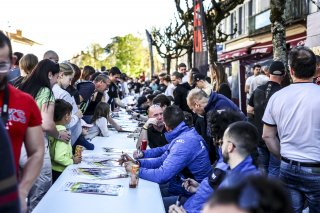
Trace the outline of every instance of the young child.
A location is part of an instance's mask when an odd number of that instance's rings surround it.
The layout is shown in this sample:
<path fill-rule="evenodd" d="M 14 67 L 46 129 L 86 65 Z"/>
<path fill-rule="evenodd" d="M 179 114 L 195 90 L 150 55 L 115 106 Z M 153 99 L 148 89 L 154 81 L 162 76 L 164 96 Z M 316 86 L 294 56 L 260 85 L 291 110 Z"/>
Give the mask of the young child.
<path fill-rule="evenodd" d="M 108 123 L 107 119 L 109 118 L 110 110 L 110 108 L 108 104 L 104 102 L 101 102 L 97 104 L 92 120 L 93 127 L 92 127 L 88 129 L 88 134 L 84 137 L 88 140 L 90 140 L 97 136 L 109 137 L 107 136 L 109 136 L 108 127 L 107 128 Z"/>
<path fill-rule="evenodd" d="M 70 142 L 66 143 L 57 139 L 49 137 L 50 145 L 50 154 L 52 166 L 52 178 L 53 184 L 57 180 L 66 167 L 74 163 L 77 164 L 81 162 L 81 156 L 72 156 L 72 147 Z M 57 99 L 55 102 L 54 117 L 55 124 L 58 131 L 67 130 L 65 126 L 69 123 L 71 119 L 72 105 L 69 103 L 61 99 Z"/>

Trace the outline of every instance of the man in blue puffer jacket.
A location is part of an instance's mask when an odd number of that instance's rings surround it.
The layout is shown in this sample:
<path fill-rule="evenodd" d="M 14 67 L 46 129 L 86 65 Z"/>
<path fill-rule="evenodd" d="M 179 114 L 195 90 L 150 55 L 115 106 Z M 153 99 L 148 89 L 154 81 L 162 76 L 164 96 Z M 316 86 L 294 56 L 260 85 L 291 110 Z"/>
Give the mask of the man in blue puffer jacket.
<path fill-rule="evenodd" d="M 216 189 L 226 187 L 234 186 L 247 177 L 251 175 L 259 175 L 260 173 L 257 168 L 251 155 L 256 152 L 259 137 L 256 128 L 247 122 L 239 121 L 230 125 L 224 134 L 222 146 L 222 153 L 224 161 L 230 166 L 229 170 L 225 171 L 215 168 L 213 172 L 209 177 L 204 179 L 200 184 L 192 179 L 187 179 L 184 183 L 185 188 L 190 192 L 194 193 L 183 205 L 184 210 L 176 205 L 170 206 L 169 212 L 176 212 L 199 213 L 212 194 Z"/>
<path fill-rule="evenodd" d="M 168 132 L 165 133 L 166 140 L 170 143 L 162 147 L 147 150 L 143 152 L 143 159 L 139 159 L 140 167 L 140 178 L 161 184 L 168 183 L 169 181 L 169 195 L 178 195 L 182 194 L 187 195 L 187 191 L 181 186 L 182 182 L 181 179 L 191 178 L 200 182 L 209 175 L 212 171 L 207 150 L 202 137 L 198 134 L 194 128 L 190 128 L 185 124 L 183 111 L 178 106 L 170 106 L 165 109 L 163 115 L 165 126 Z M 127 164 L 126 169 L 130 171 L 130 164 Z"/>

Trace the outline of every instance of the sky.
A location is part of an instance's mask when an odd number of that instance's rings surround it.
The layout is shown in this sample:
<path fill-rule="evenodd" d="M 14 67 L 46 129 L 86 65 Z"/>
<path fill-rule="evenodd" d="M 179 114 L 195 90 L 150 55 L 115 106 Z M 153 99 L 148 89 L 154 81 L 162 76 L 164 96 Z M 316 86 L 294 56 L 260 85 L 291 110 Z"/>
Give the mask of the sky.
<path fill-rule="evenodd" d="M 43 53 L 47 50 L 51 49 L 55 51 L 59 54 L 61 60 L 66 60 L 86 49 L 91 43 L 98 43 L 103 46 L 109 43 L 111 38 L 117 36 L 122 36 L 131 33 L 145 38 L 145 29 L 149 29 L 153 26 L 159 27 L 168 25 L 174 16 L 175 10 L 174 0 L 49 0 L 1 0 L 0 23 L 0 29 L 7 31 L 14 32 L 18 29 L 22 30 L 23 36 L 42 44 L 43 45 L 36 45 L 20 51 L 27 53 L 35 53 L 38 57 L 42 57 Z M 19 51 L 19 48 L 23 49 L 20 45 L 16 45 L 13 51 Z"/>

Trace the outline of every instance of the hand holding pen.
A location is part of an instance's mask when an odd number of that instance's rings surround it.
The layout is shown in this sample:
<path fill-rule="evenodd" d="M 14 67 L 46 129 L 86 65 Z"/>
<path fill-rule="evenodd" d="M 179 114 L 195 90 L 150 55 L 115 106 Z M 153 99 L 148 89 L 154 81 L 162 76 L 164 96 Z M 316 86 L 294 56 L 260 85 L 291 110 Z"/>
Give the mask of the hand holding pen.
<path fill-rule="evenodd" d="M 185 189 L 187 191 L 191 193 L 195 193 L 197 190 L 200 184 L 196 181 L 195 180 L 190 178 L 184 179 L 181 178 L 182 182 L 183 181 L 182 185 Z"/>

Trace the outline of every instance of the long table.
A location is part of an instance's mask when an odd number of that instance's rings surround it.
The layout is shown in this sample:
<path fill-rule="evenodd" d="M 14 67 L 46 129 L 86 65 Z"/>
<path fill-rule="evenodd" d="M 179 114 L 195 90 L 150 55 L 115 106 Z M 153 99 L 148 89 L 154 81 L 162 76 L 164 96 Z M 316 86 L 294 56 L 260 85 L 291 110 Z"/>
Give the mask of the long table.
<path fill-rule="evenodd" d="M 125 213 L 129 212 L 136 213 L 161 213 L 165 212 L 160 192 L 159 185 L 155 183 L 141 179 L 140 178 L 138 187 L 134 189 L 129 188 L 129 178 L 114 179 L 108 180 L 84 180 L 80 178 L 72 172 L 74 168 L 81 167 L 83 163 L 76 165 L 71 165 L 65 169 L 65 170 L 59 178 L 50 189 L 38 205 L 33 212 L 38 213 L 97 213 L 95 212 Z M 117 148 L 122 149 L 135 149 L 135 143 L 133 139 L 127 137 L 128 133 L 118 133 L 110 130 L 110 137 L 98 137 L 92 140 L 92 143 L 96 146 L 93 151 L 84 150 L 83 154 L 83 158 L 102 155 L 104 152 L 103 147 Z M 104 183 L 122 185 L 124 188 L 119 196 L 113 196 L 89 194 L 78 193 L 74 193 L 66 191 L 62 191 L 61 188 L 66 182 L 77 182 L 80 181 L 91 183 Z M 137 123 L 128 119 L 130 117 L 123 112 L 119 112 L 119 118 L 115 118 L 116 122 L 129 128 L 133 128 L 137 126 Z"/>

